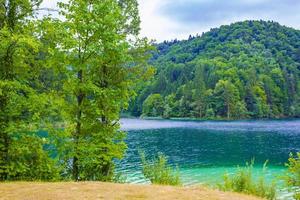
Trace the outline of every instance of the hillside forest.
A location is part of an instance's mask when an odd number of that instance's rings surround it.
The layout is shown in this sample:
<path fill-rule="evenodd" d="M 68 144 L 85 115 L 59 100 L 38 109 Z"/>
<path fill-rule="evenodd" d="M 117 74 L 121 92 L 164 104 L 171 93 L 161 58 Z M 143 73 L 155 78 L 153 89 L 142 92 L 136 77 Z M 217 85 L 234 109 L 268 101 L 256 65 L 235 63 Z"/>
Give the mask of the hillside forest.
<path fill-rule="evenodd" d="M 153 56 L 150 62 L 156 69 L 156 75 L 151 80 L 139 85 L 138 97 L 131 102 L 129 111 L 131 115 L 148 117 L 181 118 L 220 119 L 277 118 L 300 117 L 300 31 L 286 27 L 271 21 L 244 21 L 212 29 L 208 32 L 201 35 L 191 36 L 186 40 L 165 41 L 156 45 L 157 51 L 153 52 Z"/>

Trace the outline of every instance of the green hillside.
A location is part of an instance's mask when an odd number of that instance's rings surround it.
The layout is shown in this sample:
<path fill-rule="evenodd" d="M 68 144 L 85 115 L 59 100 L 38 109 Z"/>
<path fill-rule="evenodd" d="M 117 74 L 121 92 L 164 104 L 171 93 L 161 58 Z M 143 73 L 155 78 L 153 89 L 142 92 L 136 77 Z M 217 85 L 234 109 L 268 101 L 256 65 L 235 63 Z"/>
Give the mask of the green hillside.
<path fill-rule="evenodd" d="M 294 117 L 300 117 L 300 31 L 286 27 L 274 22 L 258 21 L 245 21 L 212 29 L 208 32 L 196 37 L 190 36 L 188 40 L 179 41 L 177 40 L 164 42 L 157 45 L 157 50 L 150 61 L 157 70 L 155 77 L 150 81 L 140 86 L 136 99 L 132 101 L 129 110 L 133 116 L 161 116 L 166 118 L 173 117 L 191 117 L 213 119 L 273 118 Z"/>

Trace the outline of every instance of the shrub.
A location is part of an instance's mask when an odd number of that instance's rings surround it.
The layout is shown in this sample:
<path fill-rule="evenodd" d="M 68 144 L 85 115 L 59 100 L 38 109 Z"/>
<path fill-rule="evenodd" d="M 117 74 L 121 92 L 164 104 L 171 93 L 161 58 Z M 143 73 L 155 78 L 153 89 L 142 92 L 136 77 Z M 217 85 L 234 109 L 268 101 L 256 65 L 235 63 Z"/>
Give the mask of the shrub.
<path fill-rule="evenodd" d="M 287 163 L 286 164 L 286 165 L 288 168 L 286 175 L 284 177 L 286 184 L 290 190 L 294 192 L 294 197 L 296 200 L 300 200 L 300 153 L 298 153 L 295 155 L 291 153 Z"/>
<path fill-rule="evenodd" d="M 168 166 L 167 161 L 167 157 L 160 153 L 159 152 L 158 156 L 151 160 L 147 160 L 145 154 L 142 152 L 140 152 L 140 155 L 142 163 L 142 172 L 145 177 L 145 178 L 149 179 L 152 184 L 169 185 L 175 185 L 173 186 L 181 185 L 181 183 L 179 175 L 179 170 L 178 168 L 175 170 Z"/>
<path fill-rule="evenodd" d="M 126 183 L 127 177 L 126 179 L 126 175 L 125 177 L 120 171 L 119 173 L 115 173 L 112 179 L 112 182 L 117 183 L 123 183 L 121 184 Z"/>
<path fill-rule="evenodd" d="M 266 165 L 267 163 L 266 161 L 264 165 L 262 171 L 263 172 L 261 176 L 256 181 L 253 177 L 253 173 L 252 172 L 254 163 L 252 160 L 251 164 L 247 163 L 245 167 L 242 168 L 238 167 L 237 172 L 233 175 L 225 174 L 223 179 L 224 183 L 218 185 L 221 190 L 225 191 L 229 191 L 242 193 L 249 194 L 265 198 L 272 200 L 276 198 L 276 186 L 275 182 L 271 183 L 271 185 L 268 185 L 265 180 Z"/>

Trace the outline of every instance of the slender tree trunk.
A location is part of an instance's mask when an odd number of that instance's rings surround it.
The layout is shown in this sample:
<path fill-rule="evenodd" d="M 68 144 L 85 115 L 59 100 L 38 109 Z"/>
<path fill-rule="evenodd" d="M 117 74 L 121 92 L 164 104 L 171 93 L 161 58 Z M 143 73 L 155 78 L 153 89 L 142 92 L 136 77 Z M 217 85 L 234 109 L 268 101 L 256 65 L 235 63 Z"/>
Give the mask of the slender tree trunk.
<path fill-rule="evenodd" d="M 8 176 L 8 172 L 7 170 L 8 166 L 9 152 L 8 153 L 9 147 L 9 138 L 7 133 L 3 132 L 1 132 L 0 135 L 0 181 L 4 181 L 7 180 Z"/>
<path fill-rule="evenodd" d="M 7 180 L 8 176 L 7 168 L 8 168 L 9 155 L 9 151 L 10 139 L 8 134 L 6 131 L 6 129 L 9 123 L 9 119 L 6 115 L 5 117 L 5 111 L 7 106 L 8 99 L 8 95 L 4 95 L 0 98 L 0 182 L 1 181 Z M 1 115 L 2 114 L 4 114 L 4 115 Z"/>
<path fill-rule="evenodd" d="M 9 151 L 11 138 L 10 138 L 9 134 L 6 129 L 9 125 L 10 120 L 6 113 L 7 113 L 7 108 L 10 96 L 7 93 L 3 92 L 5 93 L 0 96 L 0 181 L 4 181 L 8 179 L 8 171 L 7 171 L 9 163 Z M 4 71 L 1 75 L 0 79 L 4 80 L 13 80 L 11 71 L 10 71 L 12 63 L 11 53 L 10 50 L 7 50 L 7 55 L 4 59 Z M 4 91 L 8 90 L 8 89 L 4 87 Z"/>
<path fill-rule="evenodd" d="M 228 103 L 227 105 L 227 118 L 229 121 L 230 117 L 230 107 Z"/>
<path fill-rule="evenodd" d="M 200 104 L 199 109 L 199 118 L 202 118 L 202 106 Z"/>
<path fill-rule="evenodd" d="M 101 86 L 102 88 L 106 88 L 108 87 L 107 76 L 107 66 L 105 65 L 103 65 L 102 70 L 102 82 Z M 101 166 L 101 172 L 103 176 L 108 176 L 110 171 L 110 163 L 106 163 Z M 105 114 L 101 116 L 101 120 L 102 124 L 107 125 L 108 123 L 107 116 L 106 118 Z M 107 148 L 105 148 L 104 147 L 103 152 L 104 155 L 107 154 Z M 105 110 L 105 105 L 103 105 L 104 107 Z"/>
<path fill-rule="evenodd" d="M 106 88 L 108 87 L 108 83 L 106 79 L 107 77 L 106 78 L 107 74 L 107 68 L 105 64 L 102 68 L 102 79 L 101 86 L 102 88 Z M 103 124 L 107 124 L 107 120 L 105 115 L 102 115 L 101 118 Z M 105 105 L 104 106 L 105 108 Z"/>
<path fill-rule="evenodd" d="M 75 146 L 75 153 L 73 159 L 73 179 L 76 181 L 80 180 L 79 179 L 79 165 L 78 160 L 79 154 L 78 149 L 79 144 L 79 140 L 81 133 L 81 123 L 82 111 L 81 106 L 83 101 L 84 95 L 82 91 L 80 89 L 77 98 L 77 104 L 78 108 L 77 115 L 76 129 L 75 133 L 73 137 Z M 78 80 L 79 78 L 80 83 L 82 83 L 83 78 L 83 74 L 82 70 L 80 70 L 77 75 Z"/>

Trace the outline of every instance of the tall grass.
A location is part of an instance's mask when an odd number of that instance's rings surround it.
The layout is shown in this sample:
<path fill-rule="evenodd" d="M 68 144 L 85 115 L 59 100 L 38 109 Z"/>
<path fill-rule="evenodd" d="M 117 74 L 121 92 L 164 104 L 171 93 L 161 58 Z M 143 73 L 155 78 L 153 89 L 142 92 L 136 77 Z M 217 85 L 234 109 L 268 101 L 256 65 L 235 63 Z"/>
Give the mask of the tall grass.
<path fill-rule="evenodd" d="M 272 200 L 276 198 L 276 186 L 275 182 L 274 182 L 270 184 L 266 183 L 265 177 L 267 161 L 263 166 L 262 171 L 262 175 L 257 179 L 256 180 L 253 176 L 253 169 L 254 161 L 251 161 L 251 164 L 247 163 L 245 167 L 238 167 L 237 171 L 234 175 L 225 174 L 223 178 L 224 183 L 218 185 L 221 190 L 225 191 L 229 191 L 242 193 L 249 194 L 253 195 Z"/>
<path fill-rule="evenodd" d="M 300 200 L 300 153 L 299 151 L 296 155 L 292 153 L 290 155 L 288 161 L 288 163 L 286 163 L 286 167 L 288 167 L 288 169 L 283 179 L 285 181 L 286 185 L 290 191 L 294 193 L 293 197 L 297 200 Z"/>
<path fill-rule="evenodd" d="M 145 153 L 140 151 L 140 155 L 142 164 L 142 172 L 145 177 L 145 178 L 149 179 L 152 184 L 169 185 L 177 186 L 182 184 L 179 176 L 179 170 L 178 168 L 174 169 L 172 168 L 168 165 L 166 156 L 160 153 L 154 158 L 150 160 L 146 159 Z"/>

